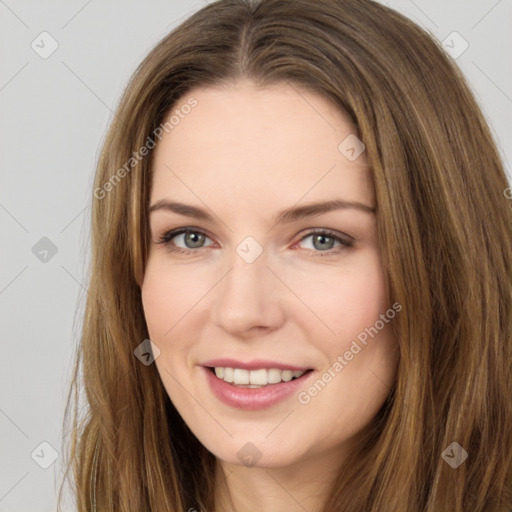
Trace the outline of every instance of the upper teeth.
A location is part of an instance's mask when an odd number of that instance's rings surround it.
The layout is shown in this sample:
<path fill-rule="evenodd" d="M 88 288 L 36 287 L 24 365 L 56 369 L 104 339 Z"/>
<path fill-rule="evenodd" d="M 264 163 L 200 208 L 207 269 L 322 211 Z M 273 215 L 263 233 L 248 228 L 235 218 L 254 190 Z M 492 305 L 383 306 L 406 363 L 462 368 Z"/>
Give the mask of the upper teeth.
<path fill-rule="evenodd" d="M 215 373 L 217 377 L 229 383 L 232 383 L 236 385 L 257 385 L 259 386 L 278 383 L 282 381 L 286 382 L 292 380 L 293 377 L 297 378 L 303 375 L 306 371 L 298 371 L 274 369 L 266 369 L 248 370 L 235 368 L 215 367 Z"/>

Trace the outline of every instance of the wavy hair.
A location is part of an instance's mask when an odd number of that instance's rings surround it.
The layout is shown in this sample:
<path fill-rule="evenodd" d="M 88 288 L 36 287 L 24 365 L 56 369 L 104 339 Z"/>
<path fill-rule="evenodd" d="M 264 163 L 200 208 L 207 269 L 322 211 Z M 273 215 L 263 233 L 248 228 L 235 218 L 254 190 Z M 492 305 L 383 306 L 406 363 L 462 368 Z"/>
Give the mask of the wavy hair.
<path fill-rule="evenodd" d="M 176 101 L 197 87 L 224 84 L 246 77 L 261 87 L 285 81 L 329 98 L 351 117 L 364 143 L 376 193 L 378 237 L 389 297 L 404 306 L 394 325 L 401 355 L 396 380 L 385 405 L 366 430 L 365 441 L 343 466 L 322 509 L 326 512 L 505 512 L 512 508 L 512 201 L 506 199 L 507 178 L 489 127 L 461 72 L 436 41 L 409 19 L 372 0 L 219 0 L 196 12 L 156 45 L 134 73 L 116 110 L 98 161 L 92 202 L 91 257 L 84 321 L 66 413 L 72 416 L 72 430 L 65 480 L 72 479 L 78 511 L 127 512 L 213 510 L 214 456 L 200 444 L 171 403 L 154 365 L 141 365 L 133 351 L 148 336 L 140 290 L 149 248 L 148 199 L 151 186 L 152 152 L 140 159 L 130 160 L 165 120 Z M 468 459 L 455 470 L 440 455 L 454 441 L 468 451 Z M 85 390 L 85 403 L 78 397 Z"/>

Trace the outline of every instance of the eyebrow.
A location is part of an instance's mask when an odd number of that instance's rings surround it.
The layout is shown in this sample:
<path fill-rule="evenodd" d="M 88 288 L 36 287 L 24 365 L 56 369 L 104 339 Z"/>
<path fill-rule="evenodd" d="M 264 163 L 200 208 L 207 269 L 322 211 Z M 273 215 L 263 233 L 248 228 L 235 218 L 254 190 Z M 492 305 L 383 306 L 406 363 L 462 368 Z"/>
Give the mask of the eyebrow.
<path fill-rule="evenodd" d="M 291 223 L 307 218 L 340 209 L 354 209 L 369 214 L 374 214 L 377 209 L 358 202 L 339 199 L 334 199 L 329 201 L 312 203 L 301 206 L 294 206 L 286 209 L 275 216 L 272 220 L 275 225 Z M 156 202 L 148 208 L 148 213 L 160 210 L 170 211 L 184 216 L 193 217 L 200 220 L 214 222 L 213 216 L 204 209 L 198 207 L 177 202 L 173 202 L 163 199 Z"/>

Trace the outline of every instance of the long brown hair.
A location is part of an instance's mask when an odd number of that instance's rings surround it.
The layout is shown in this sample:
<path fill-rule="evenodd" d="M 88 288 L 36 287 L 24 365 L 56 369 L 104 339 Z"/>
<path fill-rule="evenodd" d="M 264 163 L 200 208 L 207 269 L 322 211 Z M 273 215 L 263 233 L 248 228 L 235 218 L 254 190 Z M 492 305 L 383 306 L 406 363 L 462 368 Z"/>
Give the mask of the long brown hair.
<path fill-rule="evenodd" d="M 507 178 L 488 127 L 461 73 L 436 42 L 407 18 L 371 0 L 219 0 L 199 10 L 162 40 L 139 66 L 126 89 L 113 120 L 98 163 L 92 207 L 92 256 L 84 324 L 67 411 L 74 403 L 68 472 L 71 467 L 79 511 L 212 511 L 215 458 L 198 442 L 169 400 L 154 364 L 145 367 L 134 355 L 135 348 L 148 336 L 139 292 L 148 252 L 149 233 L 146 209 L 151 182 L 151 156 L 130 160 L 165 120 L 174 104 L 197 86 L 217 85 L 248 77 L 261 87 L 283 81 L 328 97 L 351 117 L 366 148 L 376 193 L 379 244 L 390 299 L 404 306 L 394 325 L 401 355 L 397 377 L 386 404 L 367 430 L 365 440 L 341 470 L 323 510 L 353 512 L 503 512 L 512 509 L 512 202 L 505 197 Z M 441 455 L 455 441 L 469 454 L 467 460 L 454 470 Z M 86 394 L 85 408 L 78 399 L 82 386 Z"/>

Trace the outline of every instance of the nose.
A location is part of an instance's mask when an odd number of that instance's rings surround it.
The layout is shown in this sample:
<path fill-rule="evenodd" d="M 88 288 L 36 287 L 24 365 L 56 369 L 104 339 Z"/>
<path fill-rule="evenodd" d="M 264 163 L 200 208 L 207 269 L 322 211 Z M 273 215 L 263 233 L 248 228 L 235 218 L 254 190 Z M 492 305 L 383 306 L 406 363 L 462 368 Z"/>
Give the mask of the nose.
<path fill-rule="evenodd" d="M 213 296 L 212 318 L 216 325 L 234 336 L 241 337 L 246 337 L 263 330 L 271 331 L 279 328 L 285 320 L 284 287 L 268 267 L 264 253 L 252 263 L 248 263 L 236 254 L 234 255 L 232 267 L 216 287 L 216 292 Z"/>

